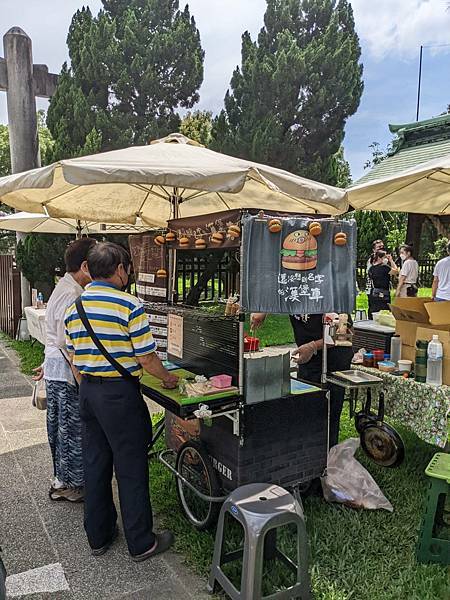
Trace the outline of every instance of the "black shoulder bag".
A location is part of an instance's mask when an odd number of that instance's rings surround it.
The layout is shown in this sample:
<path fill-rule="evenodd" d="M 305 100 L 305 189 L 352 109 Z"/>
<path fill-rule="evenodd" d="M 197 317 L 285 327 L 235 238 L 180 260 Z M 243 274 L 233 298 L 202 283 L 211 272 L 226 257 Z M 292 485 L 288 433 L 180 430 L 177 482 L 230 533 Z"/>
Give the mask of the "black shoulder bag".
<path fill-rule="evenodd" d="M 93 329 L 90 323 L 83 306 L 81 296 L 76 299 L 75 305 L 80 318 L 91 339 L 97 348 L 106 359 L 125 379 L 136 382 L 140 380 L 138 377 L 133 375 L 114 358 L 109 353 L 98 338 Z"/>

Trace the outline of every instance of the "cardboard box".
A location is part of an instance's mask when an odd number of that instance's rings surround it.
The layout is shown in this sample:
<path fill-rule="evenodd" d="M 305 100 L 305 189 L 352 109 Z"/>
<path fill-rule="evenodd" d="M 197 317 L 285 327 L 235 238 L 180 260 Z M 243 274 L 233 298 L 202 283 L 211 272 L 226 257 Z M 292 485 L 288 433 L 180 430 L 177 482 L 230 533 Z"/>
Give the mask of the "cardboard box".
<path fill-rule="evenodd" d="M 403 346 L 414 347 L 417 337 L 417 328 L 428 329 L 450 332 L 450 302 L 432 302 L 430 298 L 396 298 L 395 303 L 389 306 L 396 320 L 396 333 L 401 336 Z"/>
<path fill-rule="evenodd" d="M 408 346 L 404 345 L 402 345 L 401 359 L 406 360 L 411 360 L 414 364 L 416 355 L 416 351 L 415 347 Z"/>

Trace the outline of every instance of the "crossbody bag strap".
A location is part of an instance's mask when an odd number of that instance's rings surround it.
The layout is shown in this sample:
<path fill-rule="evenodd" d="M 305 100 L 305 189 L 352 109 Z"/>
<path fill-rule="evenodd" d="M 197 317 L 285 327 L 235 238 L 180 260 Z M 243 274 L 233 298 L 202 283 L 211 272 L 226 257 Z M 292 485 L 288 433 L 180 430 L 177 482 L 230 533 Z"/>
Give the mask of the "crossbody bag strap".
<path fill-rule="evenodd" d="M 89 336 L 97 348 L 110 364 L 125 378 L 129 380 L 135 380 L 138 378 L 134 376 L 114 358 L 110 354 L 103 345 L 95 333 L 90 323 L 83 306 L 81 296 L 77 298 L 75 304 L 79 316 Z"/>

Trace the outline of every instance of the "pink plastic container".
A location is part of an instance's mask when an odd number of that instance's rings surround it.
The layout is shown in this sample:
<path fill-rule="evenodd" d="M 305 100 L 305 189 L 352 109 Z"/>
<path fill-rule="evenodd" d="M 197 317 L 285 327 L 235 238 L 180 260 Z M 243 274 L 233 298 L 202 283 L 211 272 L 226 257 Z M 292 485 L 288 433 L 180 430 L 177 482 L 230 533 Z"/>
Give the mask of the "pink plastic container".
<path fill-rule="evenodd" d="M 210 378 L 210 381 L 213 386 L 221 389 L 230 387 L 232 384 L 232 376 L 226 375 L 227 374 L 223 374 L 221 375 L 217 375 Z"/>

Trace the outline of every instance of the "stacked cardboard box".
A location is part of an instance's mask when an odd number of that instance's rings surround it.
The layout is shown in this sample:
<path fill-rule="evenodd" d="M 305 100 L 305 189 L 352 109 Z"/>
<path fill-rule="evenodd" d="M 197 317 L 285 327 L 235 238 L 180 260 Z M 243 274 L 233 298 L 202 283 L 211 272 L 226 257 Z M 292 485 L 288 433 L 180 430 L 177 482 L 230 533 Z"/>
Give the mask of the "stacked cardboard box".
<path fill-rule="evenodd" d="M 396 333 L 402 338 L 402 358 L 415 361 L 416 340 L 430 340 L 434 334 L 439 336 L 444 351 L 443 374 L 443 383 L 450 386 L 450 302 L 432 302 L 430 298 L 398 298 L 390 308 L 396 319 Z"/>

